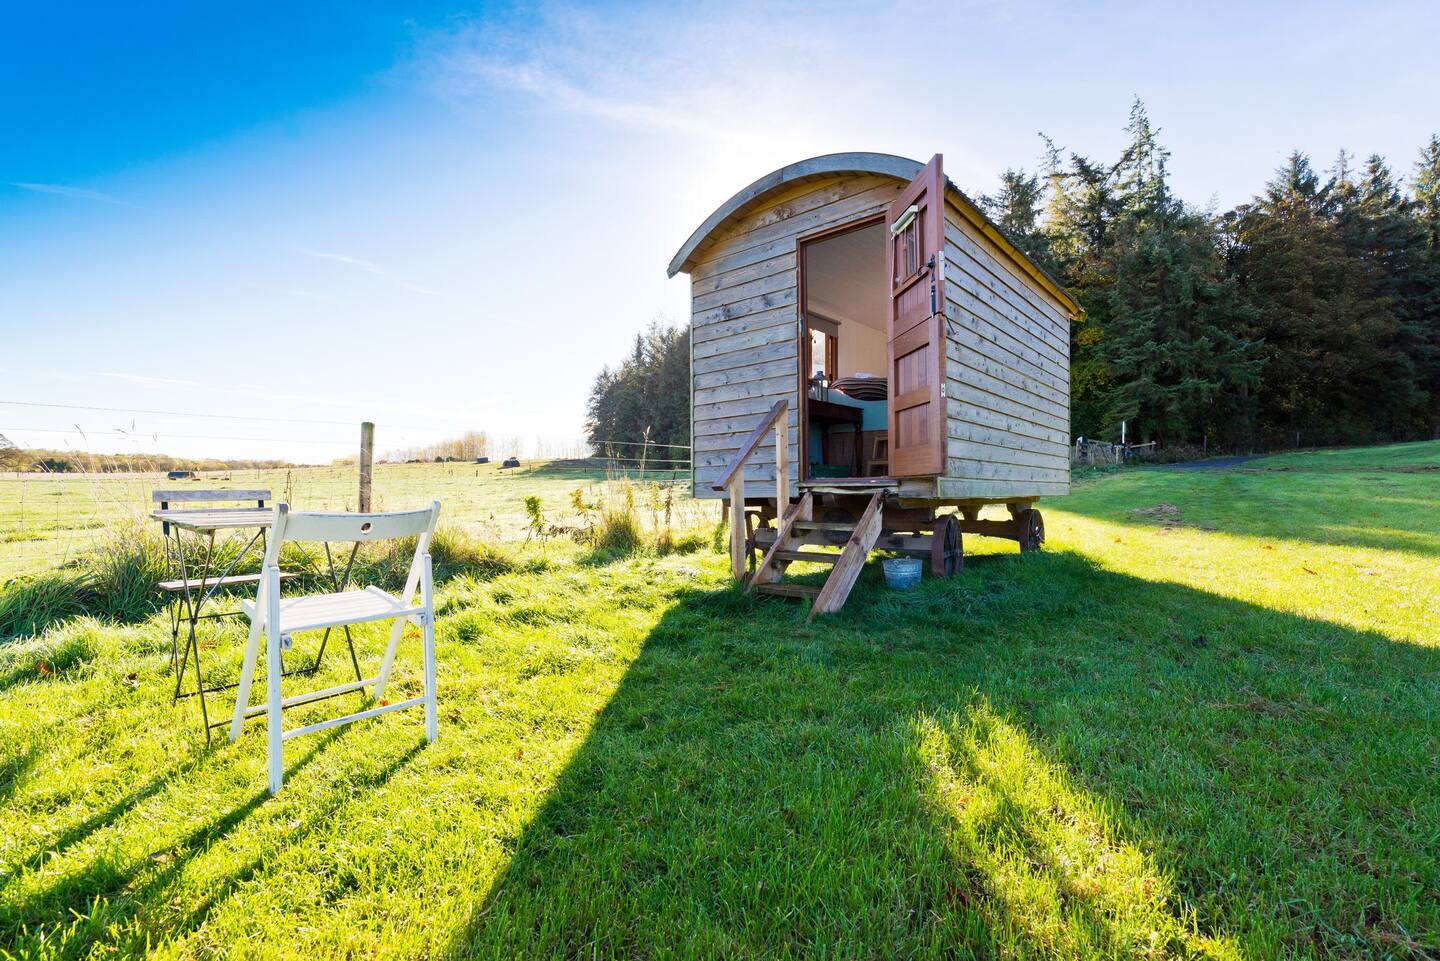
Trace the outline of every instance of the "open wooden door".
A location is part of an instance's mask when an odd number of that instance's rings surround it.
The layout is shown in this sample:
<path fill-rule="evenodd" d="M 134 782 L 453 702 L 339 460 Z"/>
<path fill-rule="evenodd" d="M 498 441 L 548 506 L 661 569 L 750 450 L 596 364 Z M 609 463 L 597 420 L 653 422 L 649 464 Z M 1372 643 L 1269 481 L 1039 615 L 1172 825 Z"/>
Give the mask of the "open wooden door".
<path fill-rule="evenodd" d="M 939 476 L 945 468 L 946 414 L 944 391 L 945 340 L 943 268 L 944 246 L 944 180 L 941 155 L 937 154 L 895 200 L 888 212 L 887 274 L 891 281 L 888 326 L 889 475 L 896 477 Z"/>

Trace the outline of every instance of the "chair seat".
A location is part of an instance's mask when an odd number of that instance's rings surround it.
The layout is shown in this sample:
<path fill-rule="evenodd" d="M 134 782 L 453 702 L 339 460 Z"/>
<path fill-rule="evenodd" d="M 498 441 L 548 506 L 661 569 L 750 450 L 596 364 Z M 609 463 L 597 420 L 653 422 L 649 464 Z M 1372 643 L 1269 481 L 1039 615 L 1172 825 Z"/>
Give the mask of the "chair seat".
<path fill-rule="evenodd" d="M 423 608 L 406 606 L 393 596 L 373 586 L 363 590 L 287 598 L 282 597 L 279 602 L 280 610 L 278 632 L 284 634 L 350 624 L 412 616 L 420 612 Z M 253 620 L 255 615 L 255 602 L 242 600 L 243 612 Z"/>

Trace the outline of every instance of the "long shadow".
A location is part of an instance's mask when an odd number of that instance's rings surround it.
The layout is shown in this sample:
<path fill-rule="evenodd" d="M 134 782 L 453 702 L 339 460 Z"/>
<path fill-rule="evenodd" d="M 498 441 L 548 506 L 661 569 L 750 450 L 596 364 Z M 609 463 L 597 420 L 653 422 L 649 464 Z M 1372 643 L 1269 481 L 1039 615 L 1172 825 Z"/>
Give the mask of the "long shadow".
<path fill-rule="evenodd" d="M 1440 933 L 1440 878 L 1440 724 L 1440 652 L 1168 584 L 1107 572 L 1078 554 L 978 557 L 961 578 L 902 595 L 885 592 L 873 564 L 844 613 L 808 626 L 798 605 L 750 600 L 732 590 L 684 592 L 663 616 L 541 809 L 517 841 L 513 859 L 450 942 L 449 957 L 1071 957 L 1232 954 L 1349 956 L 1434 948 Z"/>
<path fill-rule="evenodd" d="M 139 857 L 120 865 L 100 856 L 79 873 L 63 875 L 55 884 L 0 913 L 0 929 L 12 943 L 20 943 L 43 931 L 64 932 L 62 956 L 82 956 L 102 938 L 120 936 L 134 942 L 128 946 L 138 954 L 146 950 L 150 939 L 179 940 L 203 925 L 209 914 L 273 860 L 275 845 L 298 846 L 315 828 L 327 825 L 344 805 L 353 801 L 357 785 L 373 791 L 385 785 L 424 749 L 426 743 L 420 740 L 375 770 L 364 771 L 332 787 L 319 806 L 306 806 L 303 816 L 288 823 L 283 834 L 267 840 L 258 854 L 211 880 L 205 896 L 180 910 L 171 890 L 190 864 L 224 843 L 235 829 L 272 800 L 266 788 L 258 788 L 241 803 L 205 821 L 149 858 Z M 346 732 L 338 728 L 321 735 L 304 754 L 287 765 L 287 780 L 299 774 Z M 84 919 L 81 924 L 67 924 L 71 918 Z M 122 940 L 111 947 L 124 947 Z"/>

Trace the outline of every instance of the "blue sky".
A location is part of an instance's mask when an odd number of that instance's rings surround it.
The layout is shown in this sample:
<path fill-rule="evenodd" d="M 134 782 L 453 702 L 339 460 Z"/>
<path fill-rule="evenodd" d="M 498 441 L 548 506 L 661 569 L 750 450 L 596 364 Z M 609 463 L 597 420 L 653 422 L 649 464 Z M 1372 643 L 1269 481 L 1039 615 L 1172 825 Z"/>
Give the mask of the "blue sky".
<path fill-rule="evenodd" d="M 105 5 L 11 9 L 0 45 L 0 401 L 222 414 L 252 421 L 0 404 L 0 432 L 26 445 L 321 461 L 350 451 L 360 419 L 376 420 L 382 449 L 418 443 L 469 428 L 551 445 L 579 438 L 588 384 L 652 318 L 685 319 L 688 283 L 664 278 L 664 265 L 689 232 L 731 192 L 785 162 L 837 150 L 876 150 L 922 158 L 943 151 L 949 176 L 973 194 L 990 190 L 1004 167 L 1036 165 L 1042 130 L 1068 150 L 1113 157 L 1132 97 L 1142 96 L 1173 155 L 1174 185 L 1189 202 L 1227 207 L 1249 198 L 1293 147 L 1328 166 L 1339 149 L 1383 153 L 1402 174 L 1440 121 L 1440 73 L 1432 64 L 1440 30 L 1429 2 L 1371 4 L 1073 4 L 635 4 L 448 7 L 369 4 Z"/>

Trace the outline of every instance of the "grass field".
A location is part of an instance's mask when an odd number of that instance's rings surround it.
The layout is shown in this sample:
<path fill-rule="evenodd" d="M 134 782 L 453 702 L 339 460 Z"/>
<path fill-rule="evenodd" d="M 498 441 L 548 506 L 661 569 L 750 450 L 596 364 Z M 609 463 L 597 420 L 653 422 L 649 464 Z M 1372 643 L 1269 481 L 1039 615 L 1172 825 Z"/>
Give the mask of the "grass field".
<path fill-rule="evenodd" d="M 511 547 L 503 562 L 449 570 L 440 592 L 441 735 L 426 747 L 418 714 L 356 725 L 290 743 L 284 792 L 265 796 L 263 728 L 206 749 L 189 710 L 171 705 L 167 632 L 157 619 L 121 627 L 80 620 L 0 649 L 0 951 L 18 957 L 330 957 L 1325 958 L 1440 957 L 1440 512 L 1440 444 L 1279 457 L 1219 472 L 1135 470 L 1083 480 L 1070 497 L 1045 504 L 1050 543 L 1036 556 L 975 537 L 961 577 L 893 595 L 872 563 L 844 612 L 810 625 L 796 602 L 747 599 L 727 584 L 720 554 L 607 553 L 559 543 Z M 206 655 L 234 670 L 241 633 L 215 627 Z M 413 688 L 419 659 L 412 643 L 399 678 Z M 361 655 L 375 657 L 378 633 L 361 632 Z"/>
<path fill-rule="evenodd" d="M 118 526 L 126 523 L 155 524 L 148 519 L 152 490 L 168 488 L 241 487 L 267 489 L 299 510 L 355 510 L 358 496 L 357 469 L 352 466 L 208 472 L 195 480 L 167 481 L 162 474 L 0 474 L 0 584 L 7 578 L 58 566 L 90 549 Z M 463 526 L 493 541 L 525 537 L 524 497 L 540 495 L 548 512 L 564 513 L 575 488 L 605 488 L 609 477 L 603 468 L 578 468 L 567 462 L 541 463 L 503 471 L 498 464 L 376 464 L 373 485 L 374 509 L 392 510 L 423 506 L 436 497 L 444 501 L 446 522 Z M 680 475 L 668 471 L 648 473 L 645 478 L 666 483 Z"/>

